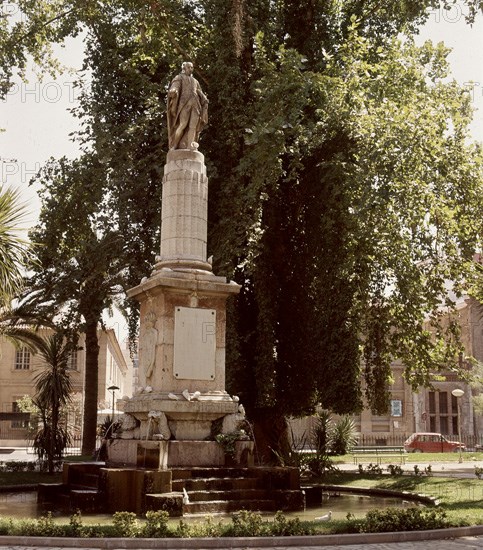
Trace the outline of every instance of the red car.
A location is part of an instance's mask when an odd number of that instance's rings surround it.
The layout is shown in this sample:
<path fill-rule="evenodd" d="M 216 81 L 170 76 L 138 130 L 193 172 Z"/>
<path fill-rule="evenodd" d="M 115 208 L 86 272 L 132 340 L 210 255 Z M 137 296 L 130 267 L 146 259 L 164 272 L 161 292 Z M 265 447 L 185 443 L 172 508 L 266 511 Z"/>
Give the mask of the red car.
<path fill-rule="evenodd" d="M 460 442 L 447 440 L 446 437 L 441 434 L 427 432 L 429 433 L 414 433 L 404 442 L 404 447 L 407 452 L 423 452 L 430 453 L 453 452 L 458 452 L 460 448 L 464 451 L 466 446 Z"/>

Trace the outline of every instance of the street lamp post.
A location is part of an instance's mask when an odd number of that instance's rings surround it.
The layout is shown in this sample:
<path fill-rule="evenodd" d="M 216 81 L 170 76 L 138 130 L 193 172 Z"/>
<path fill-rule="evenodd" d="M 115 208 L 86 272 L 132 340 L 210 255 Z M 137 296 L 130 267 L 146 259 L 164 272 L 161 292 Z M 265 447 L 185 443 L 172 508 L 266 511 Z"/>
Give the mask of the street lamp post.
<path fill-rule="evenodd" d="M 458 430 L 458 439 L 460 444 L 459 447 L 459 463 L 463 462 L 462 452 L 461 439 L 461 422 L 460 407 L 461 409 L 460 402 L 460 398 L 464 395 L 464 391 L 462 389 L 456 388 L 451 392 L 454 397 L 456 397 L 457 401 L 457 408 Z"/>
<path fill-rule="evenodd" d="M 114 385 L 111 386 L 107 388 L 107 390 L 112 392 L 112 424 L 114 424 L 115 416 L 115 392 L 120 389 L 120 388 Z"/>

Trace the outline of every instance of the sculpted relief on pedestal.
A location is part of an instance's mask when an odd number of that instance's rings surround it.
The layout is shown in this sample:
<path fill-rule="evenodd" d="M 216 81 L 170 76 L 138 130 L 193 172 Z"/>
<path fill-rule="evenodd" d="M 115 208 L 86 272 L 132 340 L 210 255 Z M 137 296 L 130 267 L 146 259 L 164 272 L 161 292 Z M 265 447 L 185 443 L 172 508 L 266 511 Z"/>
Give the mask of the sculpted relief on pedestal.
<path fill-rule="evenodd" d="M 144 334 L 140 343 L 140 369 L 143 373 L 145 378 L 146 384 L 149 384 L 152 375 L 154 371 L 156 360 L 156 348 L 158 341 L 158 331 L 155 327 L 156 323 L 156 316 L 152 311 L 145 316 L 145 329 Z"/>

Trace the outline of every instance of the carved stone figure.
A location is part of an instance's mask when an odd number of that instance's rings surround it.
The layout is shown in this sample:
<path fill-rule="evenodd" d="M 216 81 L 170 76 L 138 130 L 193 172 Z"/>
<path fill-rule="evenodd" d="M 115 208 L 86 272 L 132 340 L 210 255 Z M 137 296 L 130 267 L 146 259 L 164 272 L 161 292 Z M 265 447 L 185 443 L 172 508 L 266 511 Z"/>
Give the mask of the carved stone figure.
<path fill-rule="evenodd" d="M 193 64 L 185 61 L 182 65 L 182 72 L 173 79 L 169 87 L 167 111 L 169 146 L 170 150 L 177 149 L 197 149 L 197 142 L 201 131 L 208 121 L 208 100 L 202 91 L 199 82 L 192 76 L 193 70 Z"/>
<path fill-rule="evenodd" d="M 135 439 L 139 437 L 139 427 L 140 423 L 134 416 L 124 413 L 126 414 L 121 415 L 119 419 L 120 427 L 117 433 L 117 437 L 121 439 Z"/>
<path fill-rule="evenodd" d="M 148 412 L 148 419 L 142 423 L 142 429 L 145 439 L 165 440 L 169 440 L 171 436 L 171 432 L 169 426 L 166 414 L 160 411 L 153 411 Z"/>
<path fill-rule="evenodd" d="M 155 313 L 151 312 L 146 315 L 145 320 L 146 329 L 140 345 L 142 349 L 142 353 L 140 358 L 142 362 L 140 366 L 143 370 L 145 376 L 146 382 L 149 380 L 154 370 L 156 359 L 156 347 L 158 339 L 158 331 L 155 327 L 156 321 Z"/>

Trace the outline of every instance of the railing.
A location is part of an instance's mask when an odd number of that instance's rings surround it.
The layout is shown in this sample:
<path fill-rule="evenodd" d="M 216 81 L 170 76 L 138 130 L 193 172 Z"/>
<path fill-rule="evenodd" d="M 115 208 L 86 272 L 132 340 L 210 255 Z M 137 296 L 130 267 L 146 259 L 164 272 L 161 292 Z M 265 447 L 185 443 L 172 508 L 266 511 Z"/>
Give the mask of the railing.
<path fill-rule="evenodd" d="M 411 434 L 380 435 L 374 434 L 360 434 L 357 439 L 356 445 L 364 447 L 402 447 L 407 439 Z M 462 434 L 462 441 L 468 450 L 483 450 L 483 434 L 475 436 L 466 435 Z M 292 444 L 294 449 L 299 450 L 314 450 L 314 447 L 309 437 L 306 436 L 302 438 L 292 438 Z M 446 439 L 450 441 L 458 441 L 458 436 L 450 434 L 443 434 Z"/>
<path fill-rule="evenodd" d="M 76 456 L 81 455 L 82 440 L 80 434 L 79 436 L 75 436 L 71 438 L 71 441 L 69 447 L 65 448 L 63 454 L 65 456 Z"/>
<path fill-rule="evenodd" d="M 399 435 L 381 436 L 377 434 L 361 434 L 358 439 L 358 445 L 363 446 L 377 446 L 381 447 L 388 446 L 403 446 L 405 441 L 411 434 L 405 435 Z M 475 436 L 466 435 L 462 434 L 461 440 L 468 449 L 474 449 L 478 446 L 483 446 L 483 434 Z M 458 441 L 458 435 L 446 434 L 442 434 L 446 439 L 452 441 Z"/>

